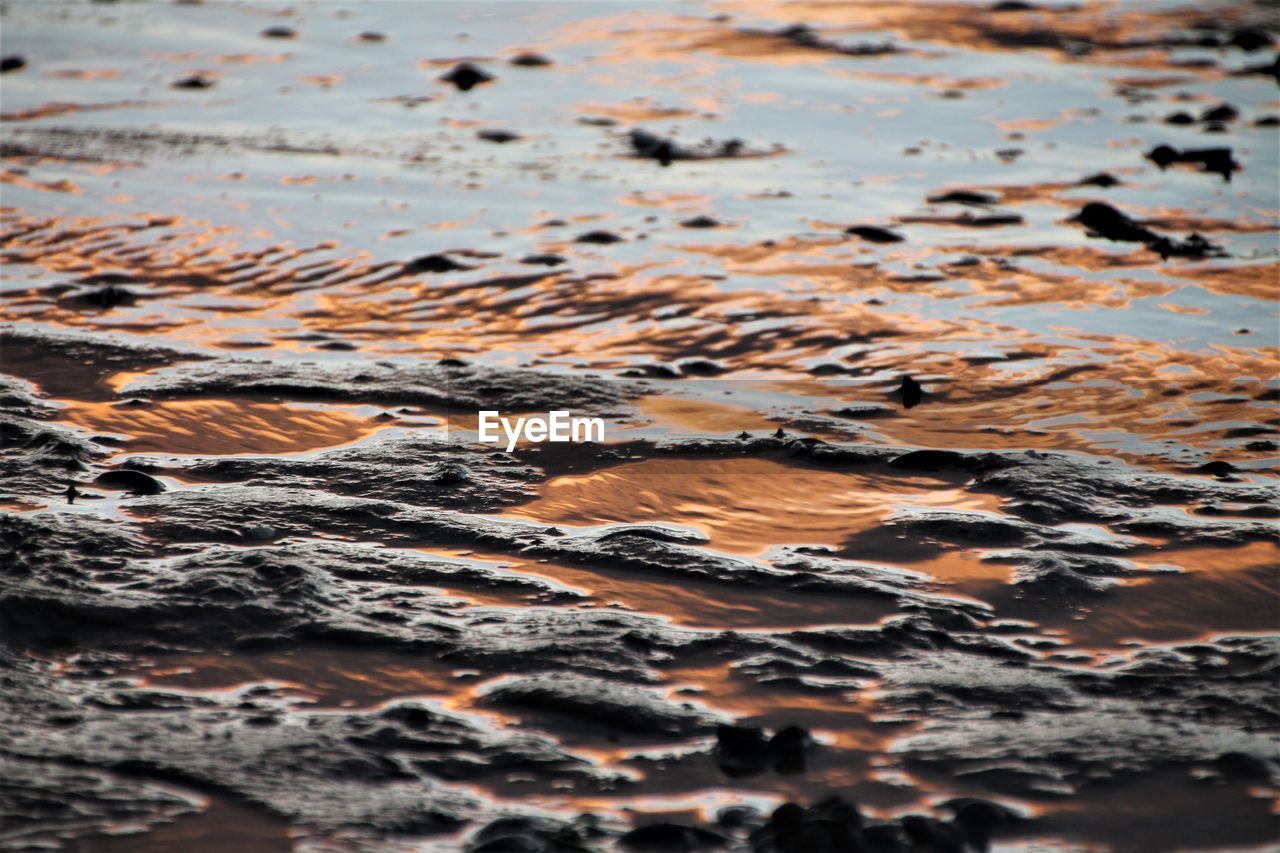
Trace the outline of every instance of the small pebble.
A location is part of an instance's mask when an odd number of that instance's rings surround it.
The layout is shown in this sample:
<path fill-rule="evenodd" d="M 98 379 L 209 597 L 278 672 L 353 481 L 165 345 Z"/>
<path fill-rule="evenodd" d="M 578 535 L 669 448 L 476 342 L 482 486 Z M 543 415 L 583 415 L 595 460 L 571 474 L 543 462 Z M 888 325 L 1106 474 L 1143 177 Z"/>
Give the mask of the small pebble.
<path fill-rule="evenodd" d="M 901 397 L 903 406 L 908 409 L 912 408 L 919 404 L 923 399 L 923 390 L 921 385 L 912 377 L 908 375 L 902 377 L 898 392 Z"/>
<path fill-rule="evenodd" d="M 901 242 L 905 239 L 897 233 L 875 226 L 852 226 L 846 229 L 845 233 L 859 237 L 870 242 L 886 244 Z"/>
<path fill-rule="evenodd" d="M 625 242 L 624 238 L 612 232 L 601 230 L 597 230 L 584 233 L 575 238 L 574 242 L 591 244 L 604 245 Z"/>
<path fill-rule="evenodd" d="M 543 55 L 532 52 L 521 52 L 508 60 L 510 65 L 521 67 L 545 67 L 553 65 L 553 60 Z"/>
<path fill-rule="evenodd" d="M 520 135 L 510 131 L 493 129 L 495 130 L 482 130 L 477 132 L 477 137 L 483 140 L 501 144 L 503 144 L 521 139 Z"/>
<path fill-rule="evenodd" d="M 420 257 L 406 263 L 405 268 L 407 272 L 417 273 L 421 272 L 432 273 L 442 273 L 469 270 L 473 267 L 461 264 L 442 254 L 435 254 Z"/>
<path fill-rule="evenodd" d="M 173 89 L 202 90 L 211 88 L 215 85 L 215 81 L 198 74 L 177 80 L 170 84 Z"/>
<path fill-rule="evenodd" d="M 526 256 L 520 259 L 520 263 L 528 265 L 555 266 L 566 263 L 566 259 L 562 256 L 555 254 L 546 253 L 544 254 L 535 254 Z"/>
<path fill-rule="evenodd" d="M 446 82 L 451 84 L 461 91 L 468 91 L 477 86 L 485 84 L 495 80 L 494 76 L 484 71 L 471 63 L 461 63 L 439 78 L 442 82 Z"/>
<path fill-rule="evenodd" d="M 256 541 L 263 541 L 271 539 L 276 536 L 276 532 L 272 527 L 265 525 L 256 525 L 247 530 L 244 535 L 247 540 Z"/>

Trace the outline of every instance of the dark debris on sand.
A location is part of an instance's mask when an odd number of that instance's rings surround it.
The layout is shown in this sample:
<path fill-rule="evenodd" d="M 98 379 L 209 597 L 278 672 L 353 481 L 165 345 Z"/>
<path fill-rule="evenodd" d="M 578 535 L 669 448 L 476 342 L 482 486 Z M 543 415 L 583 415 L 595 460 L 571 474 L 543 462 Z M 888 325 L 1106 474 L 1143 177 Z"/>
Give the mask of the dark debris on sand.
<path fill-rule="evenodd" d="M 1179 240 L 1159 235 L 1114 207 L 1105 203 L 1093 202 L 1086 205 L 1072 220 L 1085 227 L 1090 235 L 1116 242 L 1136 242 L 1145 244 L 1149 250 L 1160 254 L 1162 258 L 1179 257 L 1198 260 L 1202 259 L 1227 256 L 1226 251 L 1196 233 L 1183 240 Z"/>
<path fill-rule="evenodd" d="M 468 62 L 464 62 L 455 66 L 439 78 L 443 82 L 449 83 L 461 91 L 469 91 L 475 87 L 489 83 L 496 79 L 493 75 L 473 64 Z"/>
<path fill-rule="evenodd" d="M 198 74 L 176 80 L 170 84 L 171 88 L 190 90 L 203 90 L 212 88 L 216 85 L 216 81 L 208 77 Z"/>
<path fill-rule="evenodd" d="M 1160 145 L 1148 152 L 1145 156 L 1163 170 L 1174 164 L 1188 164 L 1198 166 L 1201 172 L 1218 174 L 1226 181 L 1230 182 L 1232 173 L 1240 170 L 1241 166 L 1234 158 L 1230 148 L 1222 147 L 1199 149 L 1179 149 L 1166 145 Z"/>
<path fill-rule="evenodd" d="M 890 43 L 866 43 L 844 44 L 821 36 L 817 30 L 807 24 L 799 23 L 772 30 L 754 29 L 743 30 L 744 34 L 781 41 L 788 47 L 852 57 L 878 57 L 898 53 L 901 49 Z"/>
<path fill-rule="evenodd" d="M 720 141 L 708 139 L 692 146 L 684 145 L 671 138 L 660 136 L 641 129 L 633 129 L 627 137 L 633 155 L 638 158 L 655 160 L 665 167 L 677 161 L 729 159 L 743 157 L 756 157 L 779 152 L 777 146 L 769 152 L 751 148 L 741 139 L 732 139 Z"/>
<path fill-rule="evenodd" d="M 409 273 L 426 273 L 439 274 L 471 270 L 475 267 L 460 263 L 443 254 L 432 254 L 418 257 L 404 264 L 405 271 Z"/>
<path fill-rule="evenodd" d="M 507 61 L 510 65 L 527 68 L 545 68 L 553 65 L 554 61 L 550 58 L 542 54 L 534 52 L 527 51 L 516 54 Z"/>
<path fill-rule="evenodd" d="M 860 225 L 847 227 L 844 232 L 870 242 L 884 244 L 903 242 L 905 238 L 897 233 L 878 226 Z"/>

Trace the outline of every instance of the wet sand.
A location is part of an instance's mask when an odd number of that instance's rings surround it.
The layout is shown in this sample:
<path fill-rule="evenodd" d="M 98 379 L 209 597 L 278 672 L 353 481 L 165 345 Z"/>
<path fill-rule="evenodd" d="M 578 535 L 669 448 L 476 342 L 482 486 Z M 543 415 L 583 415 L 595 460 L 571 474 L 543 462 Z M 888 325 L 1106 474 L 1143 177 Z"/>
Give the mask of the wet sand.
<path fill-rule="evenodd" d="M 1280 385 L 1276 11 L 1264 4 L 869 2 L 590 3 L 264 4 L 5 5 L 0 150 L 0 848 L 842 851 L 1267 849 L 1276 836 Z M 480 444 L 479 410 L 532 415 L 562 408 L 606 421 L 603 444 Z"/>

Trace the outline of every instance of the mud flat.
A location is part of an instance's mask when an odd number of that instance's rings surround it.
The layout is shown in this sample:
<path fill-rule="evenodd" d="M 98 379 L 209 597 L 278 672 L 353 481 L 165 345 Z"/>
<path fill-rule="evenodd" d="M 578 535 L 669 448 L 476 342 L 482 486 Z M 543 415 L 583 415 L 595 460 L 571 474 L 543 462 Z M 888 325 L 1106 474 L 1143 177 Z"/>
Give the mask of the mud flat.
<path fill-rule="evenodd" d="M 0 343 L 0 849 L 306 849 L 887 851 L 1265 849 L 1275 837 L 1280 764 L 1277 452 L 1275 14 L 1262 4 L 771 4 L 668 6 L 434 4 L 413 20 L 377 2 L 352 8 L 209 4 L 5 7 Z M 573 445 L 479 442 L 479 411 L 600 417 L 605 441 Z"/>

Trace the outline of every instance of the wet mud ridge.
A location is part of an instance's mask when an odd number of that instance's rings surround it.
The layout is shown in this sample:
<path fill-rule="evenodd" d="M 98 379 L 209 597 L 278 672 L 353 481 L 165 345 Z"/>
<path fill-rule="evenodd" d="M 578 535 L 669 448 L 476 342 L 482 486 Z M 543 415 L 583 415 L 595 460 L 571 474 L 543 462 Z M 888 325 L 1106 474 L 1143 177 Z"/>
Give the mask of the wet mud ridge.
<path fill-rule="evenodd" d="M 211 4 L 4 7 L 0 316 L 0 849 L 865 852 L 1262 850 L 1274 843 L 1280 770 L 1280 451 L 1274 10 L 1265 5 L 933 3 L 745 3 L 733 7 L 429 4 L 418 19 L 382 9 Z M 577 443 L 482 441 L 480 413 L 598 417 L 603 440 Z"/>
<path fill-rule="evenodd" d="M 624 454 L 601 446 L 577 475 L 660 460 L 774 460 L 783 465 L 885 478 L 922 473 L 998 499 L 999 512 L 922 508 L 895 513 L 833 547 L 782 547 L 759 559 L 708 549 L 706 536 L 657 523 L 569 529 L 493 514 L 528 502 L 551 474 L 528 449 L 510 455 L 471 443 L 407 434 L 299 456 L 175 457 L 126 455 L 60 423 L 26 382 L 10 381 L 4 398 L 6 501 L 49 502 L 49 510 L 4 517 L 5 754 L 12 810 L 39 796 L 46 811 L 31 832 L 106 833 L 119 823 L 166 824 L 198 809 L 201 793 L 234 799 L 324 838 L 374 840 L 461 832 L 477 850 L 617 844 L 627 848 L 861 849 L 856 845 L 983 846 L 988 833 L 1037 834 L 1071 826 L 1051 809 L 1034 818 L 1028 805 L 1068 801 L 1085 791 L 1186 767 L 1216 792 L 1270 784 L 1275 761 L 1275 638 L 1245 635 L 1133 648 L 1095 659 L 1024 619 L 1041 607 L 1087 609 L 1137 577 L 1154 586 L 1174 581 L 1176 549 L 1274 547 L 1280 488 L 1248 476 L 1155 473 L 1113 460 L 1035 451 L 944 451 L 832 442 L 792 433 L 630 442 Z M 612 412 L 656 389 L 530 371 L 423 367 L 407 377 L 372 365 L 284 369 L 235 357 L 174 362 L 119 390 L 121 399 L 159 401 L 185 396 L 349 400 L 356 380 L 364 397 L 391 406 L 441 402 L 424 390 L 439 369 L 462 379 L 434 391 L 459 401 L 500 388 L 528 407 L 552 407 L 573 396 L 580 410 Z M 664 583 L 810 599 L 830 613 L 871 603 L 881 615 L 865 624 L 711 630 L 614 605 L 509 563 L 575 567 Z M 726 806 L 712 822 L 571 817 L 562 807 L 531 812 L 511 803 L 549 788 L 588 800 L 739 785 L 766 792 L 782 784 L 802 803 L 777 810 Z M 897 820 L 859 813 L 854 797 L 832 800 L 806 781 L 853 765 L 868 777 L 852 786 L 892 800 L 891 771 L 950 780 L 1023 806 L 971 796 Z M 909 561 L 963 549 L 1011 569 L 984 601 L 951 592 L 927 573 L 875 561 L 888 553 Z M 336 706 L 309 694 L 328 678 L 327 655 L 341 653 L 359 682 L 364 668 L 422 668 L 417 685 L 356 684 Z M 263 660 L 293 660 L 291 676 L 219 684 L 218 661 L 242 661 L 247 675 Z M 823 727 L 857 714 L 871 741 L 893 740 L 873 770 L 865 742 L 832 740 Z M 692 671 L 719 673 L 704 688 L 671 690 Z M 119 506 L 120 514 L 72 511 L 96 498 Z M 730 698 L 740 693 L 772 711 L 743 714 Z M 61 509 L 66 481 L 83 493 Z M 1233 506 L 1225 516 L 1180 509 Z M 67 339 L 50 338 L 40 350 L 53 354 Z M 41 343 L 10 330 L 8 343 Z M 436 555 L 483 552 L 485 561 Z M 122 353 L 114 342 L 93 363 Z M 172 784 L 196 794 L 163 796 Z M 160 354 L 139 348 L 139 364 Z"/>

